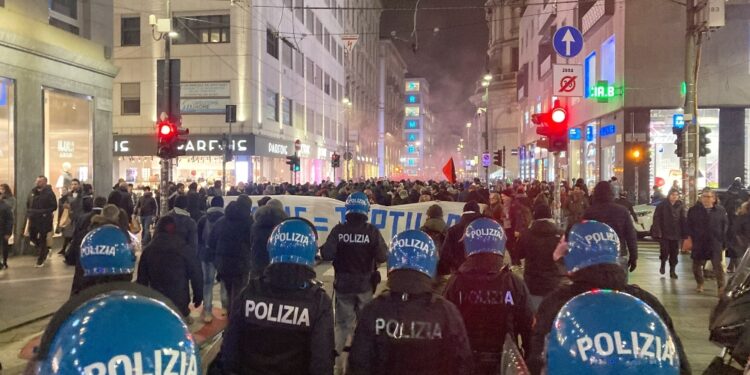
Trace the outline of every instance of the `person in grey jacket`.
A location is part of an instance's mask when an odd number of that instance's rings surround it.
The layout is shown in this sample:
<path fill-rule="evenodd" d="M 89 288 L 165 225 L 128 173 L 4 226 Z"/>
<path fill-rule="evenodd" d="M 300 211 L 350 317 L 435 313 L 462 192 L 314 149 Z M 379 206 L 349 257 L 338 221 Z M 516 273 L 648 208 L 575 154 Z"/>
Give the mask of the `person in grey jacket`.
<path fill-rule="evenodd" d="M 183 195 L 178 195 L 175 199 L 175 205 L 173 210 L 167 215 L 174 218 L 177 225 L 177 235 L 185 241 L 185 250 L 197 257 L 198 247 L 197 223 L 191 218 L 190 213 L 186 210 L 188 203 L 187 196 Z"/>
<path fill-rule="evenodd" d="M 722 296 L 725 283 L 725 277 L 722 262 L 722 252 L 727 243 L 726 235 L 728 227 L 728 218 L 725 209 L 717 203 L 715 194 L 711 189 L 705 188 L 700 196 L 700 203 L 693 206 L 687 212 L 687 234 L 692 244 L 693 271 L 697 285 L 696 291 L 701 294 L 704 290 L 704 274 L 703 269 L 707 261 L 711 261 L 714 274 L 717 282 L 718 294 Z"/>

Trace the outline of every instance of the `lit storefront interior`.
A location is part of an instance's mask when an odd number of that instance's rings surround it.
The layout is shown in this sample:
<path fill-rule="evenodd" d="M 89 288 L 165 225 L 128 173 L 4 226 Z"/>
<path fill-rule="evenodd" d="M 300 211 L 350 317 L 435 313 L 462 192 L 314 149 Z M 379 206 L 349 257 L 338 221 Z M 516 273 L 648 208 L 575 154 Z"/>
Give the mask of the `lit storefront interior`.
<path fill-rule="evenodd" d="M 58 196 L 69 186 L 71 179 L 75 178 L 84 183 L 91 183 L 93 179 L 92 142 L 93 110 L 92 99 L 88 97 L 51 89 L 44 89 L 44 143 L 45 173 Z"/>
<path fill-rule="evenodd" d="M 0 77 L 0 183 L 8 184 L 15 193 L 14 146 L 14 83 L 12 80 Z"/>

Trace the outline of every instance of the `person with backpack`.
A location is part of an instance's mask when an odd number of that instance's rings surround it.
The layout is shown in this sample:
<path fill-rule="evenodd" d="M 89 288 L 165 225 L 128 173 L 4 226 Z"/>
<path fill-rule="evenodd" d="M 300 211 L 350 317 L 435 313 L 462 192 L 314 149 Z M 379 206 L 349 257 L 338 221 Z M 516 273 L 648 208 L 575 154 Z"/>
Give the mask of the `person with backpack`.
<path fill-rule="evenodd" d="M 203 273 L 203 299 L 204 303 L 201 317 L 204 323 L 210 323 L 213 319 L 213 288 L 217 272 L 214 263 L 214 254 L 207 245 L 210 234 L 216 222 L 224 216 L 224 201 L 221 195 L 212 197 L 211 206 L 203 217 L 200 218 L 197 224 L 198 242 L 198 256 L 201 262 L 201 266 Z M 222 281 L 221 286 L 221 292 L 222 308 L 226 309 L 228 306 L 228 297 L 225 285 Z"/>

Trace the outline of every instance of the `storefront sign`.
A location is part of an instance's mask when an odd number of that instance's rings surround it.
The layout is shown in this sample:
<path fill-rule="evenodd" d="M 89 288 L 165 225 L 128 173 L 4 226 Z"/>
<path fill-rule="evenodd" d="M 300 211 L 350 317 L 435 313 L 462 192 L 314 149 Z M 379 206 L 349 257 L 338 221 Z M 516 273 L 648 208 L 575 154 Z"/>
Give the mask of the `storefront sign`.
<path fill-rule="evenodd" d="M 189 139 L 185 145 L 179 149 L 183 149 L 188 153 L 198 153 L 219 154 L 223 149 L 221 143 L 221 139 Z M 241 153 L 239 154 L 247 153 L 248 149 L 246 139 L 233 139 L 231 143 L 233 144 L 235 153 Z"/>
<path fill-rule="evenodd" d="M 581 140 L 582 135 L 581 134 L 581 129 L 579 128 L 573 128 L 569 129 L 569 140 Z"/>
<path fill-rule="evenodd" d="M 595 85 L 590 88 L 589 93 L 589 98 L 596 100 L 599 102 L 608 102 L 610 99 L 620 95 L 622 90 L 618 90 L 618 88 L 611 84 L 607 81 L 598 81 Z"/>
<path fill-rule="evenodd" d="M 589 142 L 593 142 L 595 138 L 595 126 L 593 125 L 588 125 L 586 128 L 586 141 Z"/>
<path fill-rule="evenodd" d="M 602 137 L 606 137 L 612 135 L 616 133 L 616 125 L 612 124 L 610 124 L 605 126 L 600 129 L 600 136 Z"/>
<path fill-rule="evenodd" d="M 155 136 L 145 135 L 114 135 L 113 156 L 155 156 L 157 149 L 157 140 Z M 221 144 L 222 135 L 209 135 L 197 134 L 188 136 L 188 140 L 183 148 L 186 152 L 186 156 L 219 156 L 223 154 Z M 235 154 L 240 155 L 252 155 L 252 135 L 234 135 L 232 140 Z"/>
<path fill-rule="evenodd" d="M 320 159 L 324 160 L 328 159 L 328 151 L 326 148 L 322 147 L 318 147 L 317 149 L 318 154 L 317 158 Z"/>
<path fill-rule="evenodd" d="M 180 93 L 182 98 L 205 98 L 226 97 L 230 97 L 230 82 L 226 81 L 224 82 L 182 82 L 180 85 Z"/>
<path fill-rule="evenodd" d="M 230 104 L 230 98 L 197 98 L 193 99 L 180 99 L 180 109 L 182 114 L 225 114 L 226 105 Z"/>
<path fill-rule="evenodd" d="M 58 140 L 57 145 L 57 149 L 59 158 L 72 158 L 75 151 L 75 142 L 67 140 Z"/>
<path fill-rule="evenodd" d="M 272 139 L 256 135 L 254 143 L 255 147 L 254 151 L 252 155 L 272 157 L 278 157 L 290 155 L 294 154 L 294 146 L 292 141 L 287 141 Z"/>

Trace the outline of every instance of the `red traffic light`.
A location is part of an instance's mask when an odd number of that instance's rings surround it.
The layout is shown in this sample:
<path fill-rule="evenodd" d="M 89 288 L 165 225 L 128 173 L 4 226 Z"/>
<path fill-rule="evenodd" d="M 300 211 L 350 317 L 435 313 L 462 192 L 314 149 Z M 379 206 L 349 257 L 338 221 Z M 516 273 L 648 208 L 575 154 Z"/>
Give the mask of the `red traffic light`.
<path fill-rule="evenodd" d="M 173 131 L 172 126 L 168 123 L 164 123 L 160 125 L 159 133 L 163 136 L 167 136 L 171 134 Z"/>
<path fill-rule="evenodd" d="M 556 107 L 551 111 L 551 115 L 550 117 L 552 122 L 557 125 L 560 125 L 565 123 L 567 119 L 567 112 L 564 108 L 560 107 Z"/>

